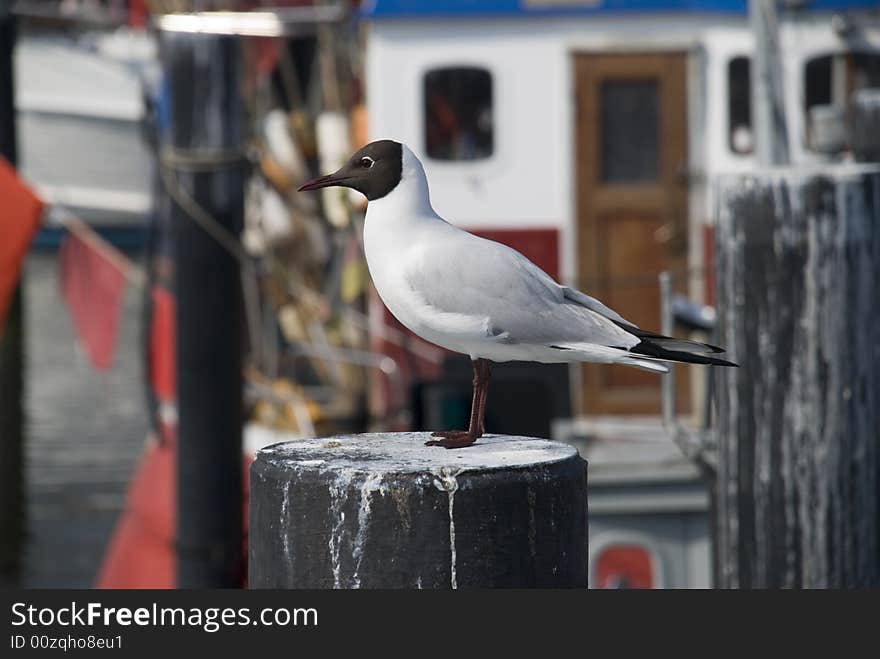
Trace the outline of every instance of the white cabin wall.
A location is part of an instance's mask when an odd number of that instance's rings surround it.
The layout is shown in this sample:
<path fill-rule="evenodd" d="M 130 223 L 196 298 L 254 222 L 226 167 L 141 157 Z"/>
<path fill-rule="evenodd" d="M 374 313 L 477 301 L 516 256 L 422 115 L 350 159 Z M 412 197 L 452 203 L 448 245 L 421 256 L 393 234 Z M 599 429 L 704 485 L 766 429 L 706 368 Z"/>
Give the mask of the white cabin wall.
<path fill-rule="evenodd" d="M 753 43 L 745 16 L 718 14 L 659 14 L 649 20 L 642 14 L 635 16 L 600 16 L 442 19 L 438 18 L 382 20 L 371 23 L 367 44 L 367 89 L 371 138 L 390 137 L 405 141 L 422 157 L 432 183 L 432 199 L 437 210 L 450 221 L 469 228 L 504 229 L 555 228 L 559 229 L 561 278 L 571 283 L 576 277 L 576 160 L 573 56 L 579 52 L 616 52 L 685 51 L 691 54 L 689 68 L 689 168 L 702 182 L 691 196 L 691 228 L 714 222 L 713 186 L 718 177 L 750 171 L 756 166 L 754 157 L 735 154 L 728 147 L 727 62 L 733 57 L 750 53 Z M 446 163 L 423 158 L 422 76 L 428 69 L 459 64 L 481 65 L 493 72 L 496 154 L 484 161 Z M 785 25 L 780 36 L 785 52 L 787 99 L 801 105 L 804 61 L 815 53 L 842 50 L 844 43 L 831 29 L 827 15 Z M 788 111 L 793 162 L 810 162 L 818 159 L 803 147 L 804 117 L 799 108 Z M 872 47 L 880 47 L 878 28 L 865 24 L 863 38 Z M 700 299 L 699 285 L 691 291 Z"/>
<path fill-rule="evenodd" d="M 386 137 L 405 141 L 422 158 L 432 184 L 432 200 L 438 212 L 452 222 L 468 228 L 555 228 L 559 229 L 561 280 L 574 281 L 577 272 L 575 167 L 576 161 L 573 55 L 580 52 L 696 51 L 708 30 L 727 23 L 738 28 L 745 22 L 737 17 L 658 15 L 655 20 L 597 17 L 513 19 L 470 19 L 388 20 L 372 23 L 367 44 L 367 89 L 371 140 Z M 479 64 L 492 72 L 494 89 L 495 155 L 484 161 L 450 163 L 426 159 L 423 152 L 422 75 L 433 67 Z M 691 132 L 690 151 L 694 163 L 712 163 L 711 140 L 699 139 Z M 703 217 L 705 206 L 693 210 Z M 713 109 L 706 108 L 710 122 Z"/>
<path fill-rule="evenodd" d="M 459 24 L 446 25 L 433 21 L 427 24 L 400 21 L 375 24 L 370 38 L 367 56 L 371 140 L 389 136 L 406 142 L 422 160 L 432 184 L 432 200 L 438 213 L 462 226 L 488 228 L 558 227 L 566 211 L 567 181 L 564 157 L 558 150 L 565 140 L 566 108 L 564 62 L 560 62 L 558 47 L 551 40 L 524 32 L 512 35 L 491 24 L 477 32 Z M 423 140 L 422 89 L 423 75 L 432 68 L 472 64 L 490 70 L 493 80 L 494 156 L 480 161 L 454 162 L 431 160 L 425 156 Z"/>
<path fill-rule="evenodd" d="M 728 147 L 728 61 L 753 51 L 753 41 L 745 14 L 673 14 L 641 15 L 442 19 L 436 17 L 372 21 L 367 41 L 367 91 L 370 138 L 388 137 L 406 142 L 422 158 L 432 184 L 432 200 L 437 211 L 450 221 L 470 229 L 556 229 L 559 233 L 560 280 L 569 285 L 577 281 L 577 161 L 574 56 L 579 53 L 688 52 L 688 171 L 693 175 L 689 199 L 690 255 L 689 295 L 696 301 L 705 300 L 705 227 L 714 225 L 716 179 L 754 170 L 755 156 L 736 154 Z M 423 157 L 422 75 L 433 67 L 477 64 L 490 70 L 493 76 L 495 137 L 496 153 L 487 161 L 442 163 Z M 787 78 L 786 97 L 801 106 L 804 60 L 818 51 L 843 49 L 841 39 L 831 31 L 828 15 L 784 27 L 781 34 Z M 803 146 L 803 112 L 788 110 L 794 162 L 816 160 Z M 574 409 L 579 413 L 581 369 L 571 368 Z M 880 35 L 875 25 L 862 35 L 872 46 L 880 47 Z M 693 378 L 695 410 L 702 409 L 700 377 Z"/>

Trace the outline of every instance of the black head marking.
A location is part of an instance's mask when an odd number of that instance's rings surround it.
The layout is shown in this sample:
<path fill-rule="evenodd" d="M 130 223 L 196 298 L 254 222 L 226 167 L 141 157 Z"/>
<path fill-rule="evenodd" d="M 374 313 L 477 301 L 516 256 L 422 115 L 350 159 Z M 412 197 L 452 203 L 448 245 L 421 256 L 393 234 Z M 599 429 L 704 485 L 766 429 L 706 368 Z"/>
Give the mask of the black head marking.
<path fill-rule="evenodd" d="M 390 193 L 400 183 L 402 172 L 402 144 L 391 140 L 379 140 L 371 143 L 358 150 L 343 167 L 334 173 L 314 180 L 302 186 L 299 190 L 312 190 L 332 186 L 341 186 L 354 189 L 362 193 L 371 201 L 379 199 Z"/>

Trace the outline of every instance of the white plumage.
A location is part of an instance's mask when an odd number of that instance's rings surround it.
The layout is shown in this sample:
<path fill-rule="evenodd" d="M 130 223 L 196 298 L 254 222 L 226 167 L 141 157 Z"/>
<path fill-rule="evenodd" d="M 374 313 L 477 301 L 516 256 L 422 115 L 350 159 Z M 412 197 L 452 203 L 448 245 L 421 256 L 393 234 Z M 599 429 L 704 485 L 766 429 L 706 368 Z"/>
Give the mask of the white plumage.
<path fill-rule="evenodd" d="M 471 357 L 502 361 L 524 360 L 551 363 L 578 361 L 619 363 L 659 372 L 668 370 L 661 364 L 626 352 L 641 340 L 614 322 L 633 325 L 594 298 L 556 283 L 552 278 L 518 252 L 502 244 L 472 235 L 443 220 L 431 207 L 426 177 L 419 159 L 404 145 L 401 179 L 397 187 L 384 197 L 368 203 L 364 235 L 366 258 L 378 294 L 395 317 L 411 331 L 433 343 Z"/>

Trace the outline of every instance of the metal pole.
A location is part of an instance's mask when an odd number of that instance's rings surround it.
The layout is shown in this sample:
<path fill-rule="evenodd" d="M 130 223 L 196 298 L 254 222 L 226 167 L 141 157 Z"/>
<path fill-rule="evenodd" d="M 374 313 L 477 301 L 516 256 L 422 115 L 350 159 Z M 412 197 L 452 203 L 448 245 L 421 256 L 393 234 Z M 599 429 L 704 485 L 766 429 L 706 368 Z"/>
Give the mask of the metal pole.
<path fill-rule="evenodd" d="M 242 339 L 243 318 L 239 262 L 217 238 L 218 233 L 238 237 L 243 221 L 245 121 L 243 117 L 241 44 L 237 37 L 176 31 L 161 31 L 161 56 L 164 75 L 164 97 L 160 114 L 162 166 L 166 168 L 165 182 L 180 187 L 171 197 L 190 200 L 198 207 L 165 204 L 170 208 L 176 266 L 178 403 L 178 587 L 241 587 L 244 577 L 242 519 Z M 212 236 L 193 217 L 200 209 L 218 223 Z"/>
<path fill-rule="evenodd" d="M 21 550 L 23 545 L 25 521 L 24 503 L 23 406 L 23 377 L 24 363 L 22 290 L 20 284 L 15 292 L 0 337 L 0 584 L 14 584 L 18 579 Z M 17 160 L 14 91 L 13 55 L 16 33 L 16 23 L 8 0 L 0 0 L 0 154 L 15 166 Z"/>
<path fill-rule="evenodd" d="M 675 371 L 675 364 L 668 363 L 669 372 L 663 377 L 662 388 L 662 413 L 664 424 L 670 432 L 675 430 L 675 398 L 676 394 Z M 667 336 L 672 336 L 674 322 L 672 308 L 672 288 L 671 275 L 667 270 L 658 275 L 661 301 L 661 333 Z"/>
<path fill-rule="evenodd" d="M 788 164 L 789 158 L 785 115 L 782 67 L 779 53 L 777 0 L 749 0 L 749 17 L 755 41 L 755 46 L 752 71 L 752 106 L 753 110 L 756 154 L 761 165 L 767 166 Z"/>

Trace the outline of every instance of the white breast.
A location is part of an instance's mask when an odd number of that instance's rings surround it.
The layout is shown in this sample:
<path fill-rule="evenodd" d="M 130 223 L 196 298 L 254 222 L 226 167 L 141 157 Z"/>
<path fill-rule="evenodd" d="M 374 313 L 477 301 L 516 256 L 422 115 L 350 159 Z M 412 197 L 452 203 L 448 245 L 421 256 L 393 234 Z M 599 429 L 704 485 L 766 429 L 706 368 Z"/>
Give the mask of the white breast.
<path fill-rule="evenodd" d="M 368 267 L 378 294 L 391 313 L 406 327 L 417 335 L 433 343 L 454 351 L 468 353 L 473 352 L 473 340 L 486 335 L 485 319 L 447 312 L 430 306 L 412 285 L 412 274 L 418 272 L 424 259 L 432 258 L 429 247 L 437 242 L 437 236 L 450 227 L 435 216 L 419 216 L 406 213 L 397 208 L 393 198 L 386 198 L 369 203 L 364 231 L 364 244 Z"/>
<path fill-rule="evenodd" d="M 397 208 L 391 192 L 387 197 L 371 202 L 368 207 L 364 230 L 364 246 L 367 263 L 372 280 L 381 299 L 396 318 L 411 330 L 419 333 L 421 323 L 417 313 L 418 309 L 407 281 L 407 269 L 417 265 L 419 259 L 423 258 L 423 243 L 416 238 L 419 231 L 419 218 L 408 216 L 405 209 Z"/>
<path fill-rule="evenodd" d="M 398 185 L 385 197 L 369 202 L 364 229 L 364 246 L 368 267 L 379 296 L 397 319 L 412 330 L 418 332 L 412 325 L 419 319 L 413 318 L 413 301 L 408 298 L 406 280 L 406 266 L 422 257 L 420 250 L 431 241 L 423 242 L 418 239 L 434 225 L 443 224 L 431 207 L 427 182 L 422 165 L 408 148 L 402 146 L 402 176 Z"/>

